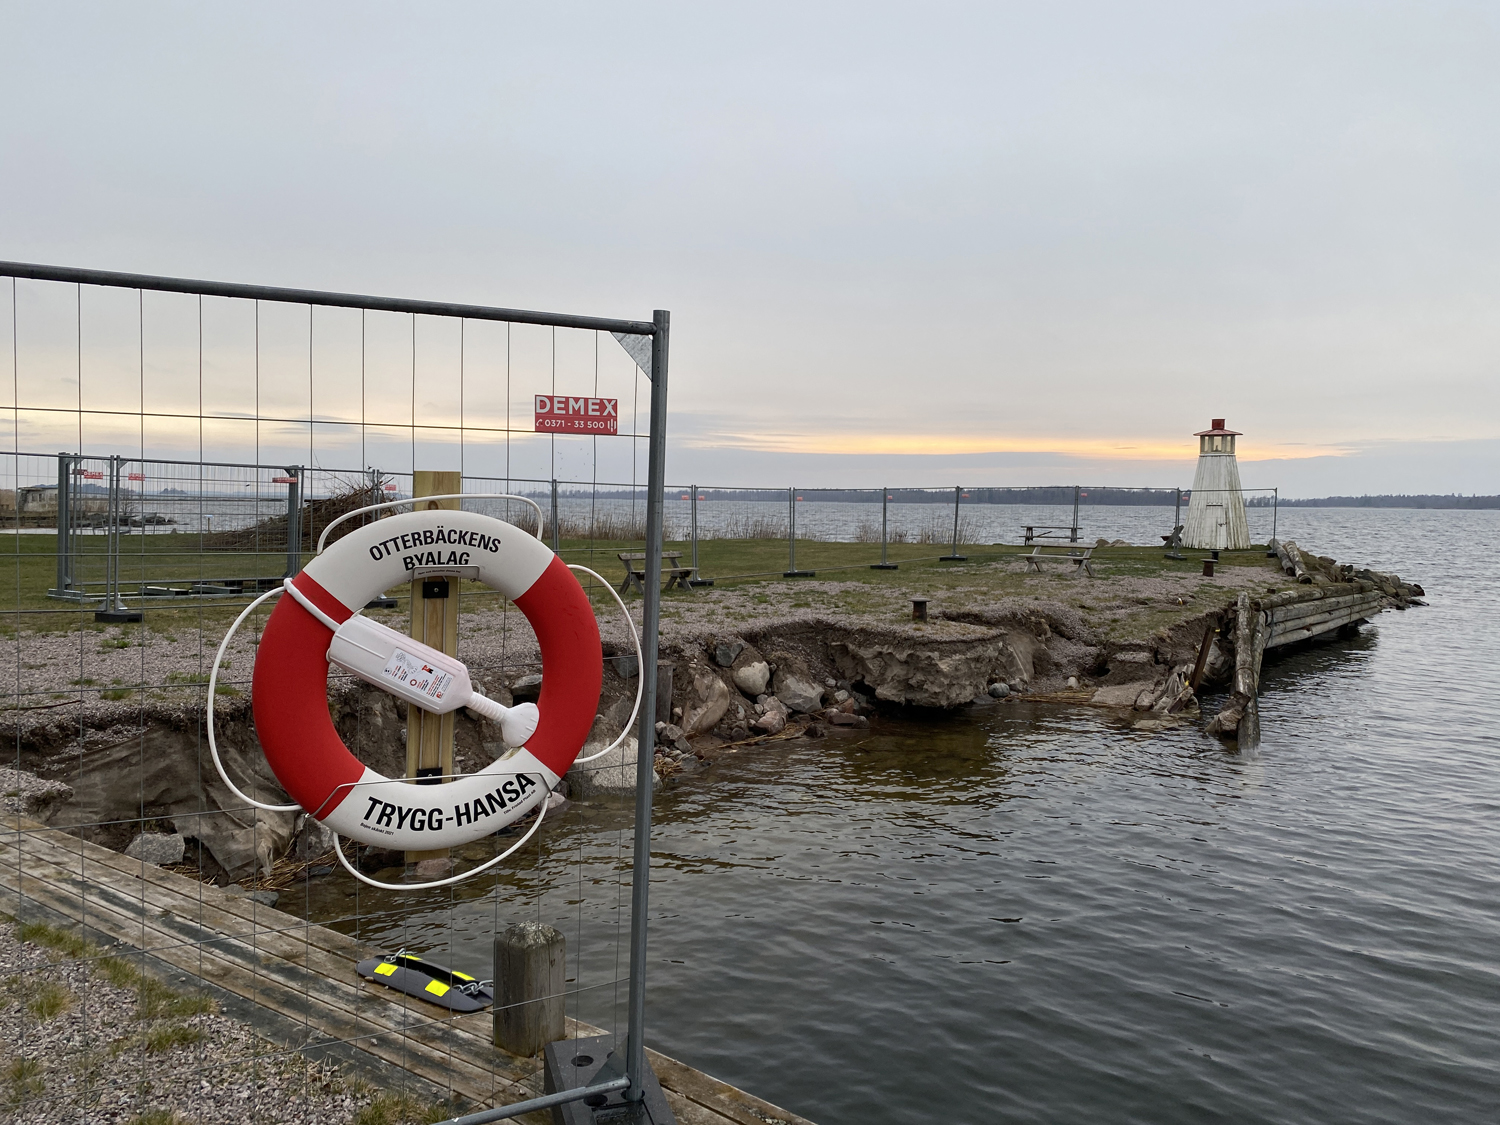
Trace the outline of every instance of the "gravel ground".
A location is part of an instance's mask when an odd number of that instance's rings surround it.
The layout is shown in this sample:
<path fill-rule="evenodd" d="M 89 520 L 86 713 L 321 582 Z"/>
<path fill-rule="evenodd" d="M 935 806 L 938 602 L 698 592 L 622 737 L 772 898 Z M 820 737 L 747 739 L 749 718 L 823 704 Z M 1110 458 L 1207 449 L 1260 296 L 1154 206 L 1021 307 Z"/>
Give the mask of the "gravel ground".
<path fill-rule="evenodd" d="M 170 990 L 154 979 L 142 976 L 128 957 L 102 957 L 100 949 L 52 927 L 0 924 L 0 955 L 9 973 L 0 983 L 0 1033 L 9 1049 L 0 1066 L 0 1120 L 21 1125 L 243 1125 L 250 1122 L 392 1125 L 431 1118 L 434 1106 L 382 1093 L 326 1063 L 310 1062 L 275 1045 L 239 1021 L 217 1012 L 205 997 Z"/>

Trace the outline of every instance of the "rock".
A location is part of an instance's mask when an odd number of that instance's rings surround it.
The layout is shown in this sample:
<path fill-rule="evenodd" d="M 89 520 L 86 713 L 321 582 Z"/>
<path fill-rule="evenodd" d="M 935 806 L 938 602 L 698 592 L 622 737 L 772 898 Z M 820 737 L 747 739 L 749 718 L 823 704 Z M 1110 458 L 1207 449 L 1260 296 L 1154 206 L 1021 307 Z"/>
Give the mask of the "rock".
<path fill-rule="evenodd" d="M 1111 546 L 1111 542 L 1107 539 L 1101 537 L 1096 539 L 1094 546 L 1097 549 Z"/>
<path fill-rule="evenodd" d="M 337 844 L 337 837 L 333 830 L 310 815 L 303 814 L 301 825 L 296 832 L 289 853 L 292 858 L 300 862 L 306 862 L 328 854 Z"/>
<path fill-rule="evenodd" d="M 690 688 L 690 697 L 687 702 L 681 724 L 684 734 L 689 738 L 711 730 L 724 716 L 731 701 L 731 691 L 718 674 L 707 668 L 697 668 L 693 675 Z"/>
<path fill-rule="evenodd" d="M 845 712 L 834 711 L 829 713 L 827 716 L 828 721 L 833 725 L 838 726 L 857 726 L 859 723 L 859 717 Z"/>
<path fill-rule="evenodd" d="M 833 678 L 828 678 L 824 681 L 827 688 L 837 688 L 837 680 Z"/>
<path fill-rule="evenodd" d="M 1091 699 L 1092 703 L 1104 706 L 1133 708 L 1143 689 L 1150 691 L 1150 685 L 1135 683 L 1102 687 L 1093 692 Z M 1075 682 L 1070 677 L 1070 685 Z"/>
<path fill-rule="evenodd" d="M 1069 690 L 1078 690 L 1080 687 L 1080 682 L 1076 676 L 1068 676 L 1066 683 L 1066 688 Z"/>
<path fill-rule="evenodd" d="M 452 859 L 445 857 L 436 857 L 418 861 L 414 866 L 413 874 L 417 882 L 429 881 L 444 878 L 453 871 L 454 863 Z"/>
<path fill-rule="evenodd" d="M 574 764 L 567 773 L 570 791 L 577 798 L 587 800 L 595 797 L 633 795 L 636 789 L 638 747 L 637 738 L 630 736 L 611 752 L 591 762 Z M 602 731 L 586 743 L 579 756 L 587 757 L 600 751 L 613 740 L 613 734 L 606 738 Z M 653 784 L 660 784 L 660 775 L 655 773 Z"/>
<path fill-rule="evenodd" d="M 511 686 L 510 691 L 515 702 L 536 702 L 540 694 L 542 679 L 541 674 L 530 674 L 519 678 Z"/>
<path fill-rule="evenodd" d="M 553 792 L 549 794 L 547 805 L 547 810 L 549 814 L 556 812 L 565 807 L 568 803 L 566 796 L 560 792 Z"/>
<path fill-rule="evenodd" d="M 360 870 L 368 873 L 390 868 L 404 866 L 406 854 L 402 851 L 372 846 L 368 846 L 358 851 L 358 866 Z"/>
<path fill-rule="evenodd" d="M 809 724 L 804 733 L 806 737 L 813 739 L 817 739 L 825 737 L 827 733 L 826 729 L 820 722 L 814 722 Z"/>
<path fill-rule="evenodd" d="M 755 721 L 754 728 L 762 733 L 772 735 L 780 733 L 786 727 L 787 714 L 779 708 L 769 708 L 766 713 Z"/>
<path fill-rule="evenodd" d="M 739 724 L 734 727 L 730 732 L 730 738 L 734 741 L 741 741 L 749 737 L 749 729 L 747 725 Z"/>
<path fill-rule="evenodd" d="M 773 682 L 775 696 L 793 712 L 813 713 L 820 709 L 824 695 L 824 688 L 817 683 L 806 670 L 805 666 L 793 658 L 781 658 L 778 663 Z"/>
<path fill-rule="evenodd" d="M 143 833 L 135 837 L 124 851 L 125 856 L 158 866 L 180 863 L 185 856 L 185 840 L 181 834 L 151 833 Z"/>
<path fill-rule="evenodd" d="M 334 874 L 335 868 L 331 866 L 315 866 L 308 869 L 307 874 L 309 878 L 316 878 L 328 876 Z"/>
<path fill-rule="evenodd" d="M 957 639 L 950 641 L 927 640 L 919 645 L 893 638 L 836 639 L 829 646 L 839 670 L 847 680 L 867 684 L 877 699 L 907 705 L 950 708 L 966 704 L 985 691 L 991 676 L 1002 670 L 1007 680 L 1030 680 L 1033 670 L 1033 637 L 1017 635 L 1011 644 L 1011 638 Z"/>
<path fill-rule="evenodd" d="M 1001 699 L 1007 698 L 1010 694 L 1009 686 L 1002 682 L 997 682 L 990 685 L 988 690 L 989 694 L 992 698 Z"/>
<path fill-rule="evenodd" d="M 236 883 L 225 888 L 226 893 L 233 897 L 241 898 L 270 907 L 275 907 L 279 900 L 279 895 L 276 891 L 267 889 L 251 891 L 246 891 L 243 887 Z"/>
<path fill-rule="evenodd" d="M 634 652 L 626 654 L 605 657 L 605 665 L 622 679 L 627 680 L 635 678 L 639 672 L 639 662 Z"/>
<path fill-rule="evenodd" d="M 745 643 L 737 639 L 728 639 L 717 642 L 713 652 L 716 663 L 725 668 L 731 667 L 745 647 Z"/>
<path fill-rule="evenodd" d="M 748 697 L 758 699 L 765 692 L 770 680 L 770 667 L 765 661 L 755 661 L 736 668 L 731 675 L 737 688 Z"/>
<path fill-rule="evenodd" d="M 843 703 L 850 698 L 850 693 L 846 690 L 841 688 L 834 693 L 834 700 L 839 703 Z"/>

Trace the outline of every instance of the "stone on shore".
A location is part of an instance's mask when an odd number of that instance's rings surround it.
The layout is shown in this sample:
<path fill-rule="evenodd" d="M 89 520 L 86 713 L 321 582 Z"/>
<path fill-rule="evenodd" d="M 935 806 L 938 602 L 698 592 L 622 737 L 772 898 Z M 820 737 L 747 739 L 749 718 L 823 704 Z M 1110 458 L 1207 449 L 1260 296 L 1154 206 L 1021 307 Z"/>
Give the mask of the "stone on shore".
<path fill-rule="evenodd" d="M 618 746 L 607 754 L 590 762 L 575 763 L 566 774 L 572 797 L 584 800 L 593 798 L 632 795 L 636 790 L 638 744 L 635 736 L 629 736 Z M 614 738 L 601 736 L 590 738 L 580 753 L 580 759 L 601 751 Z M 653 772 L 653 785 L 660 783 L 660 775 Z"/>
<path fill-rule="evenodd" d="M 1094 692 L 1090 701 L 1096 705 L 1125 708 L 1134 708 L 1144 689 L 1149 691 L 1149 685 L 1134 683 L 1101 687 Z"/>
<path fill-rule="evenodd" d="M 784 655 L 778 658 L 778 665 L 773 678 L 774 694 L 793 712 L 812 714 L 821 708 L 825 690 L 797 658 Z"/>
<path fill-rule="evenodd" d="M 181 863 L 185 854 L 185 841 L 183 836 L 177 833 L 143 833 L 135 837 L 125 849 L 124 854 L 128 857 L 159 866 Z"/>
<path fill-rule="evenodd" d="M 330 853 L 337 845 L 337 837 L 333 830 L 320 821 L 310 815 L 304 815 L 292 843 L 289 855 L 298 862 L 306 862 Z"/>
<path fill-rule="evenodd" d="M 692 669 L 692 681 L 681 724 L 684 734 L 689 738 L 712 730 L 724 716 L 731 701 L 731 692 L 720 676 L 708 668 L 697 666 Z"/>
<path fill-rule="evenodd" d="M 768 663 L 761 661 L 754 661 L 735 668 L 732 677 L 737 688 L 748 697 L 753 699 L 766 692 L 771 676 Z"/>

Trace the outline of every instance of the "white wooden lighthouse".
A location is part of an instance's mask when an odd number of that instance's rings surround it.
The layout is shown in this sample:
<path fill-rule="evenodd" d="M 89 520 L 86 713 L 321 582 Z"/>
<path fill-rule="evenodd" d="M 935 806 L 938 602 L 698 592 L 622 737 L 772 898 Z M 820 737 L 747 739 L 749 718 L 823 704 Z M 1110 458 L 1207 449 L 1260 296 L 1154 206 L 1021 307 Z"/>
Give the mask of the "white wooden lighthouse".
<path fill-rule="evenodd" d="M 1243 550 L 1251 546 L 1243 494 L 1235 453 L 1235 440 L 1239 433 L 1225 428 L 1225 419 L 1213 419 L 1211 428 L 1196 434 L 1200 441 L 1200 452 L 1182 539 L 1183 546 L 1200 549 L 1221 550 Z"/>

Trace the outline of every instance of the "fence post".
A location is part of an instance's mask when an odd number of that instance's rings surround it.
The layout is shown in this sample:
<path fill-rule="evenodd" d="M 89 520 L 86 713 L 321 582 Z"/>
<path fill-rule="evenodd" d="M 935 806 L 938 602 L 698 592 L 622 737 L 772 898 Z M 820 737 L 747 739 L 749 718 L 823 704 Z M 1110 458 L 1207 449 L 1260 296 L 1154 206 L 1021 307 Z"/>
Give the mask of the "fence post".
<path fill-rule="evenodd" d="M 369 503 L 373 505 L 382 502 L 384 498 L 381 492 L 381 477 L 380 470 L 372 467 L 367 467 L 367 475 L 369 479 L 368 489 L 370 498 Z M 365 515 L 363 522 L 368 523 L 380 518 L 380 513 L 368 511 Z"/>
<path fill-rule="evenodd" d="M 693 483 L 690 487 L 690 525 L 692 578 L 696 579 L 698 575 L 699 560 L 698 555 L 698 531 L 697 512 L 698 492 L 697 485 Z"/>
<path fill-rule="evenodd" d="M 796 488 L 791 486 L 788 490 L 789 512 L 789 569 L 784 573 L 784 577 L 813 577 L 816 572 L 797 569 L 795 554 L 796 528 Z"/>
<path fill-rule="evenodd" d="M 73 461 L 73 456 L 62 451 L 58 455 L 57 527 L 57 594 L 66 594 L 73 586 L 73 550 L 71 508 L 70 504 Z"/>
<path fill-rule="evenodd" d="M 559 517 L 558 482 L 554 477 L 551 481 L 551 504 L 552 548 L 555 553 L 560 553 Z"/>
<path fill-rule="evenodd" d="M 1279 503 L 1279 487 L 1273 487 L 1273 527 L 1271 539 L 1272 549 L 1267 550 L 1267 557 L 1277 557 L 1278 552 L 1274 548 L 1274 544 L 1278 543 L 1278 533 L 1277 518 Z"/>
<path fill-rule="evenodd" d="M 1074 486 L 1073 512 L 1072 523 L 1070 530 L 1070 542 L 1075 544 L 1078 542 L 1079 524 L 1079 501 L 1081 486 Z"/>
<path fill-rule="evenodd" d="M 294 577 L 300 572 L 301 538 L 301 498 L 303 475 L 302 466 L 287 466 L 286 475 L 289 479 L 287 486 L 287 556 L 285 577 Z"/>
<path fill-rule="evenodd" d="M 882 486 L 881 490 L 882 512 L 881 545 L 881 563 L 871 565 L 871 569 L 892 570 L 898 569 L 898 565 L 889 563 L 887 556 L 888 534 L 888 505 L 889 495 L 886 487 Z"/>
<path fill-rule="evenodd" d="M 144 618 L 141 611 L 128 609 L 119 595 L 120 524 L 123 517 L 120 489 L 122 459 L 118 454 L 109 457 L 109 475 L 106 506 L 105 590 L 101 608 L 95 611 L 94 620 L 101 623 L 128 623 L 139 622 Z"/>
<path fill-rule="evenodd" d="M 967 556 L 960 555 L 957 550 L 958 544 L 960 515 L 959 510 L 962 494 L 962 486 L 955 486 L 955 501 L 953 527 L 952 549 L 950 555 L 940 557 L 940 561 L 965 561 Z"/>

